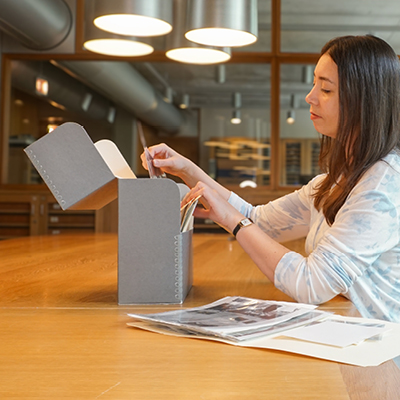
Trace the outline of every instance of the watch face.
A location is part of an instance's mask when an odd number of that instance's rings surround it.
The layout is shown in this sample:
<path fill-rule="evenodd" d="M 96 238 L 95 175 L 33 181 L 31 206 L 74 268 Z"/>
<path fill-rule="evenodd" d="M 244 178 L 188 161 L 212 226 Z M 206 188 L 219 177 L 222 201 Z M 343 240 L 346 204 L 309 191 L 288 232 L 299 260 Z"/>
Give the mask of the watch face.
<path fill-rule="evenodd" d="M 245 227 L 252 224 L 252 223 L 247 217 L 245 220 L 244 218 L 241 222 L 241 224 L 244 228 Z"/>

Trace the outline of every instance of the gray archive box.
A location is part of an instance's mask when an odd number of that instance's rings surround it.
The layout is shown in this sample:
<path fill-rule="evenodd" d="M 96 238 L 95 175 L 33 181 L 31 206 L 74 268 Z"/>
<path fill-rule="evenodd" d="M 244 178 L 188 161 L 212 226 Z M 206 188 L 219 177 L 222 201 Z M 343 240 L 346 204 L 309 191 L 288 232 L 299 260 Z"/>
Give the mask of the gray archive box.
<path fill-rule="evenodd" d="M 93 143 L 83 127 L 74 123 L 66 123 L 28 146 L 25 151 L 63 210 L 72 209 L 99 209 L 118 197 L 118 303 L 126 305 L 131 304 L 179 304 L 184 301 L 192 285 L 193 278 L 192 239 L 192 229 L 182 233 L 180 229 L 180 201 L 188 188 L 169 179 L 137 179 L 113 142 L 106 140 Z"/>

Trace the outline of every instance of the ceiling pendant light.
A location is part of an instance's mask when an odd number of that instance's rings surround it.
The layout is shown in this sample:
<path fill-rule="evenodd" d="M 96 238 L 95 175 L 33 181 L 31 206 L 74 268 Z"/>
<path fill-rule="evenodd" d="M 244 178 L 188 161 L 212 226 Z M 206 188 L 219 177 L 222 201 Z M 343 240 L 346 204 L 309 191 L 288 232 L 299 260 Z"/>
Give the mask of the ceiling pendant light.
<path fill-rule="evenodd" d="M 204 65 L 208 65 L 215 64 L 227 61 L 231 58 L 230 50 L 226 48 L 223 49 L 199 47 L 187 46 L 168 50 L 165 55 L 172 60 L 185 63 Z"/>
<path fill-rule="evenodd" d="M 293 93 L 290 95 L 290 109 L 289 111 L 288 109 L 286 122 L 290 125 L 294 124 L 295 122 L 295 108 L 298 108 L 297 96 Z"/>
<path fill-rule="evenodd" d="M 226 81 L 226 68 L 225 64 L 221 64 L 216 67 L 216 82 L 219 84 L 224 84 Z"/>
<path fill-rule="evenodd" d="M 183 94 L 181 100 L 180 105 L 179 103 L 179 108 L 184 109 L 188 109 L 189 107 L 189 103 L 190 99 L 189 94 Z"/>
<path fill-rule="evenodd" d="M 232 104 L 234 108 L 232 115 L 231 122 L 232 124 L 236 124 L 236 125 L 241 123 L 241 110 L 242 102 L 241 93 L 235 91 L 232 95 Z"/>
<path fill-rule="evenodd" d="M 234 92 L 232 95 L 232 104 L 235 109 L 237 109 L 241 108 L 242 104 L 242 100 L 241 93 L 239 92 Z"/>
<path fill-rule="evenodd" d="M 187 39 L 196 43 L 212 46 L 225 47 L 239 47 L 252 44 L 257 41 L 258 30 L 257 13 L 257 0 L 188 0 L 188 28 L 185 35 Z"/>
<path fill-rule="evenodd" d="M 164 89 L 164 93 L 163 97 L 164 101 L 168 103 L 172 103 L 173 101 L 173 91 L 171 87 L 169 86 L 168 86 Z"/>
<path fill-rule="evenodd" d="M 232 114 L 231 123 L 237 125 L 241 123 L 241 111 L 239 110 L 234 110 Z"/>
<path fill-rule="evenodd" d="M 106 37 L 93 38 L 84 42 L 84 47 L 88 50 L 97 53 L 112 56 L 130 57 L 141 56 L 147 55 L 152 53 L 154 49 L 151 45 L 135 40 L 137 38 L 126 38 L 118 37 L 118 35 L 113 35 Z"/>
<path fill-rule="evenodd" d="M 295 123 L 295 114 L 294 110 L 289 110 L 287 113 L 287 118 L 286 120 L 287 124 L 291 125 Z"/>
<path fill-rule="evenodd" d="M 105 31 L 121 35 L 144 37 L 145 36 L 158 36 L 168 34 L 172 29 L 172 0 L 96 0 L 94 3 L 94 24 L 99 28 Z"/>
<path fill-rule="evenodd" d="M 154 50 L 149 38 L 140 38 L 140 41 L 137 37 L 124 36 L 106 32 L 98 28 L 93 24 L 94 14 L 94 7 L 96 3 L 92 1 L 85 2 L 85 15 L 84 38 L 83 47 L 89 51 L 105 55 L 122 57 L 141 56 L 151 54 Z"/>
<path fill-rule="evenodd" d="M 187 9 L 187 0 L 174 0 L 174 30 L 166 37 L 166 56 L 172 60 L 185 63 L 206 65 L 215 64 L 228 61 L 231 57 L 231 52 L 229 48 L 219 48 L 200 45 L 188 40 L 184 36 L 185 32 Z"/>

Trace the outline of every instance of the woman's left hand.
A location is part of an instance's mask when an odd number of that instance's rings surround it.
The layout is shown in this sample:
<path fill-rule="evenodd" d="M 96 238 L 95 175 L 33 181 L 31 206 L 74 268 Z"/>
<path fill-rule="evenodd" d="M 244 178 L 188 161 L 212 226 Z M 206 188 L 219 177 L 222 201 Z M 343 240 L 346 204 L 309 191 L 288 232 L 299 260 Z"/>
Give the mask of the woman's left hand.
<path fill-rule="evenodd" d="M 182 205 L 201 195 L 200 201 L 206 208 L 205 209 L 197 207 L 194 213 L 195 217 L 207 219 L 207 218 L 212 220 L 231 233 L 235 227 L 244 216 L 238 211 L 227 201 L 218 194 L 217 191 L 211 189 L 209 186 L 202 182 L 198 182 L 182 200 Z"/>

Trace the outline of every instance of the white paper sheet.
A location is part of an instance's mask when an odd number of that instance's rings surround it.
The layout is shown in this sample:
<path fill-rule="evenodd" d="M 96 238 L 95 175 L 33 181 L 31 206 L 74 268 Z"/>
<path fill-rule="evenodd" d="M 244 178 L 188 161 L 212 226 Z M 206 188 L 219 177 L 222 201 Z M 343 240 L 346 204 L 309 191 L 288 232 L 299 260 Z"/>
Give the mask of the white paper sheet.
<path fill-rule="evenodd" d="M 284 336 L 306 341 L 340 347 L 345 347 L 358 344 L 365 340 L 381 335 L 385 332 L 390 329 L 385 323 L 376 323 L 362 322 L 356 323 L 341 321 L 331 319 L 324 321 L 317 321 L 311 324 L 294 329 L 284 333 Z"/>
<path fill-rule="evenodd" d="M 382 335 L 382 339 L 377 341 L 365 341 L 355 346 L 350 346 L 342 348 L 288 338 L 280 335 L 271 336 L 235 343 L 217 338 L 211 338 L 206 336 L 196 335 L 186 335 L 181 332 L 168 332 L 155 326 L 139 321 L 128 323 L 129 327 L 130 326 L 168 335 L 216 341 L 242 347 L 260 348 L 284 351 L 307 356 L 353 365 L 366 367 L 369 366 L 377 366 L 400 355 L 400 324 L 383 321 L 390 330 Z M 332 318 L 339 321 L 354 322 L 366 321 L 365 319 L 353 317 L 333 316 Z M 378 323 L 383 323 L 380 320 L 368 319 L 367 322 Z"/>
<path fill-rule="evenodd" d="M 96 142 L 94 145 L 110 169 L 116 177 L 121 178 L 125 178 L 132 179 L 137 178 L 115 144 L 112 141 L 105 139 Z"/>

